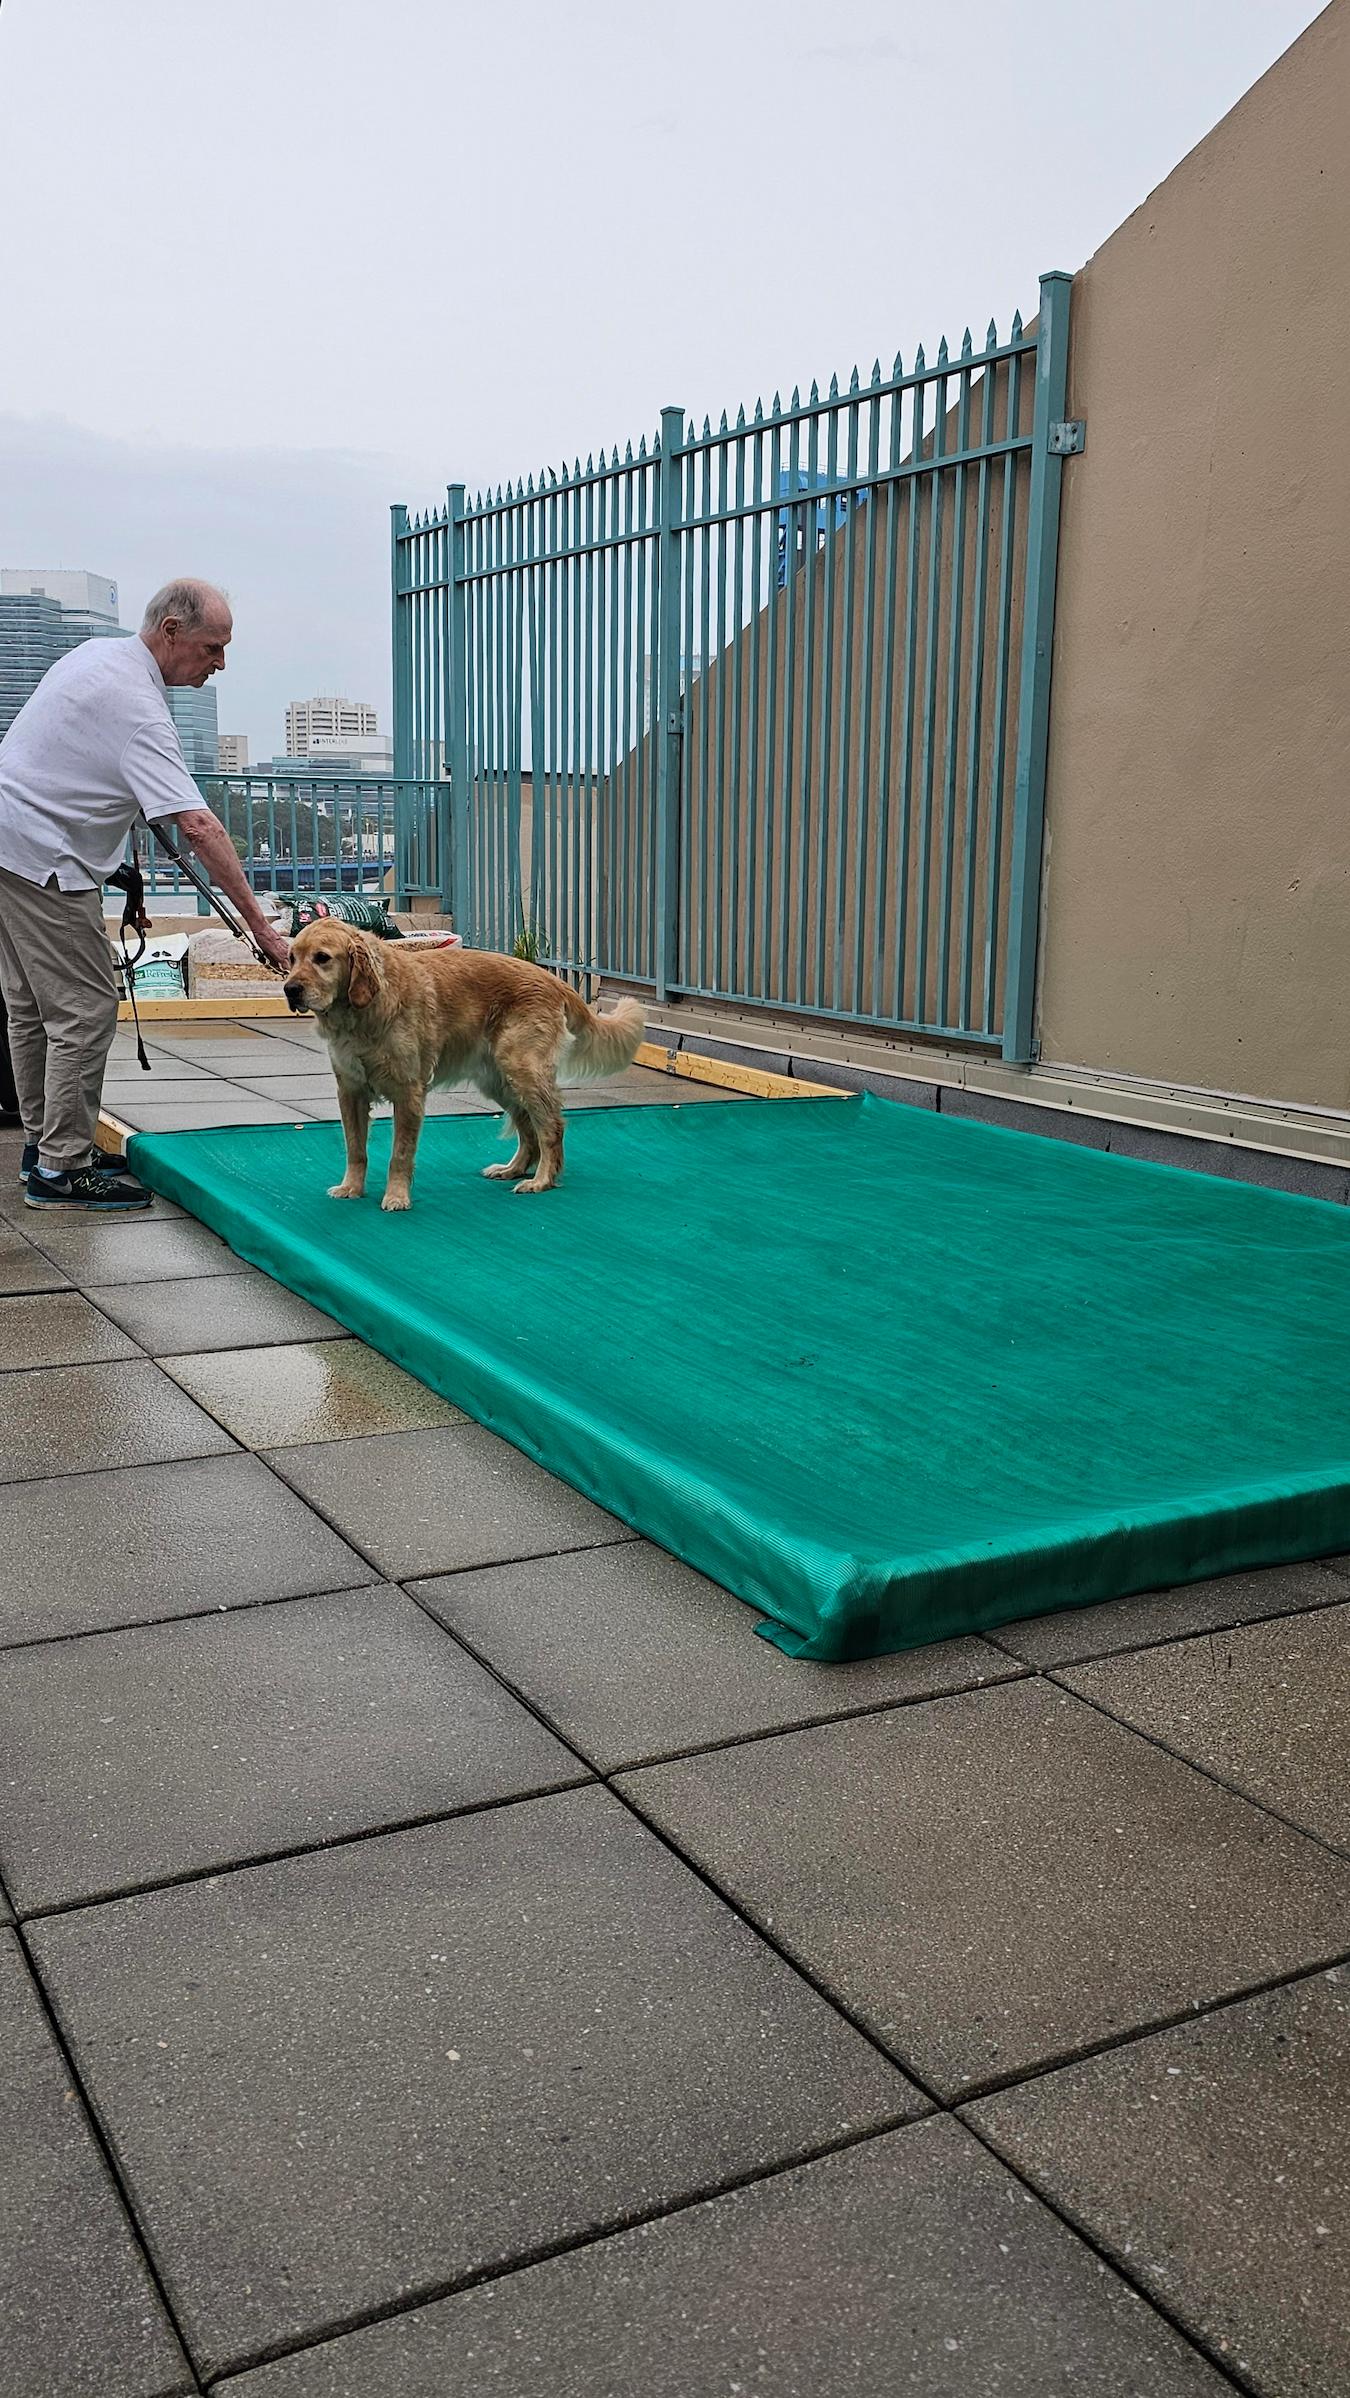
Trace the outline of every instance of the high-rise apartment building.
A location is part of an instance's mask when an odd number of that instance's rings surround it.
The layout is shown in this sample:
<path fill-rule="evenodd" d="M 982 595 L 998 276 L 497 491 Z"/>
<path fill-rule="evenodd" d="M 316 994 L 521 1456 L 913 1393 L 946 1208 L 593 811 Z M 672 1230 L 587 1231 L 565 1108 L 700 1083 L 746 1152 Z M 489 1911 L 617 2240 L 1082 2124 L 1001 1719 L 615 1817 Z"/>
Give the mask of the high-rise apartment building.
<path fill-rule="evenodd" d="M 218 769 L 221 774 L 246 774 L 249 769 L 249 736 L 220 732 L 217 737 Z"/>
<path fill-rule="evenodd" d="M 377 712 L 373 707 L 342 697 L 317 697 L 291 703 L 286 710 L 285 752 L 290 757 L 306 757 L 314 741 L 324 741 L 334 746 L 346 747 L 358 744 L 377 733 Z"/>
<path fill-rule="evenodd" d="M 216 693 L 209 683 L 201 688 L 189 686 L 168 686 L 166 696 L 188 770 L 195 775 L 216 774 L 219 770 L 219 746 Z"/>
<path fill-rule="evenodd" d="M 0 569 L 0 739 L 55 660 L 91 637 L 127 637 L 118 620 L 118 586 L 106 578 L 72 570 Z"/>

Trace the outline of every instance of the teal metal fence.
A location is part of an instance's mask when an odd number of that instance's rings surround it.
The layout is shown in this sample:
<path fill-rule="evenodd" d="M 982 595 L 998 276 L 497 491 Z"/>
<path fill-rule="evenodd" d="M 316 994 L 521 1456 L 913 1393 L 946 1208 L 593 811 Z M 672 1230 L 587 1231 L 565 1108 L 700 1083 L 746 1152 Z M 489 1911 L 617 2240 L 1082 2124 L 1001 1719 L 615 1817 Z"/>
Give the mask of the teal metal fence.
<path fill-rule="evenodd" d="M 895 366 L 699 429 L 668 408 L 654 442 L 474 498 L 451 484 L 444 509 L 418 518 L 393 510 L 395 767 L 438 783 L 437 885 L 471 945 L 507 949 L 520 940 L 561 971 L 682 995 L 1031 1053 L 1060 475 L 1074 432 L 1063 424 L 1070 278 L 1042 277 L 1039 321 Z"/>
<path fill-rule="evenodd" d="M 447 881 L 436 783 L 426 778 L 302 775 L 243 775 L 197 775 L 198 789 L 233 840 L 253 889 L 290 895 L 308 892 L 382 894 L 401 903 L 418 896 L 439 899 Z M 188 894 L 197 905 L 197 894 L 160 847 L 142 842 L 147 889 L 155 896 Z"/>

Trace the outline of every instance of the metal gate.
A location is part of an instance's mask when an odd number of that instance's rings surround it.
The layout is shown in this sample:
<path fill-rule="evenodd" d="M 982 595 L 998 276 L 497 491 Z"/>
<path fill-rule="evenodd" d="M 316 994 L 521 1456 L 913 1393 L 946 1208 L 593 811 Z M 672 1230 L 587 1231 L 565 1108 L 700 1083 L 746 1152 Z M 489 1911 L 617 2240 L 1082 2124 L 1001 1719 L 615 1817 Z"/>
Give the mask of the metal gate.
<path fill-rule="evenodd" d="M 417 519 L 394 509 L 395 774 L 438 778 L 441 893 L 474 946 L 521 949 L 572 976 L 609 978 L 653 991 L 936 1036 L 1030 1057 L 1061 460 L 1078 435 L 1063 423 L 1070 278 L 1042 277 L 1038 326 L 925 359 L 771 405 L 700 430 L 667 408 L 654 443 L 472 498 L 452 484 L 445 509 Z"/>

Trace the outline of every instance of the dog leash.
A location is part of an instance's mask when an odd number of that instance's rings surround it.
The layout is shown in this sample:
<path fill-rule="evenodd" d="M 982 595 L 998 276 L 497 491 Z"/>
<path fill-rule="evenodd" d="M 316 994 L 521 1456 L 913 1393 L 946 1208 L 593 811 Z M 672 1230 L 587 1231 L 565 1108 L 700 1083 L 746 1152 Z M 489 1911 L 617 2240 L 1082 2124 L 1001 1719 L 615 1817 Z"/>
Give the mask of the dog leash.
<path fill-rule="evenodd" d="M 142 924 L 145 902 L 145 885 L 134 827 L 130 836 L 130 856 L 105 880 L 124 893 L 124 908 L 118 935 L 122 972 L 135 1027 L 138 1063 L 143 1071 L 152 1071 L 141 1031 L 135 991 L 136 969 L 148 946 Z M 279 971 L 203 875 L 158 822 L 150 822 L 150 832 L 187 881 L 201 894 L 235 938 L 249 948 L 258 963 L 274 974 Z M 133 953 L 129 936 L 134 934 L 139 944 Z"/>

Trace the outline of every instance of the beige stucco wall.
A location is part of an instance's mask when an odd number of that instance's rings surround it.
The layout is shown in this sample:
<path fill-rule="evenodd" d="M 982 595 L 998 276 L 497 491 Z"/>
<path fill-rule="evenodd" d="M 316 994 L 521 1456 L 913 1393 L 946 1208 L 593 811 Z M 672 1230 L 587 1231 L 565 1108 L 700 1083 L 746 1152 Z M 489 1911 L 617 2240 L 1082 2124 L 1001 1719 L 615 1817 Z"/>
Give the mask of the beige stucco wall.
<path fill-rule="evenodd" d="M 1048 791 L 1040 1030 L 1043 1059 L 1340 1110 L 1350 1108 L 1350 82 L 1350 0 L 1338 0 L 1074 279 L 1070 412 L 1087 420 L 1087 452 L 1065 470 Z"/>

